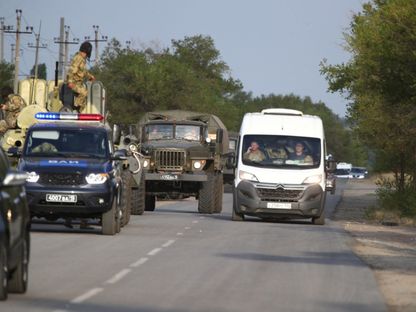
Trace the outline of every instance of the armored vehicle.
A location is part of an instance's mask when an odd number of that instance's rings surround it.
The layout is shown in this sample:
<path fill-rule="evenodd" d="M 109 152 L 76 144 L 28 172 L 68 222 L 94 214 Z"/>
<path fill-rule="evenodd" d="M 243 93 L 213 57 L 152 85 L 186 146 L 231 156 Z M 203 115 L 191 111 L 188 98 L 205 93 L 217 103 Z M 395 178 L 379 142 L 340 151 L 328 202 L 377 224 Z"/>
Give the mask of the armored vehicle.
<path fill-rule="evenodd" d="M 156 196 L 174 197 L 183 196 L 195 196 L 198 200 L 198 212 L 203 213 L 220 213 L 222 209 L 223 181 L 223 171 L 229 150 L 228 135 L 227 129 L 219 118 L 214 115 L 187 111 L 173 110 L 146 113 L 139 122 L 139 138 L 141 142 L 140 146 L 144 159 L 143 165 L 145 174 L 145 210 L 152 212 L 155 208 Z"/>

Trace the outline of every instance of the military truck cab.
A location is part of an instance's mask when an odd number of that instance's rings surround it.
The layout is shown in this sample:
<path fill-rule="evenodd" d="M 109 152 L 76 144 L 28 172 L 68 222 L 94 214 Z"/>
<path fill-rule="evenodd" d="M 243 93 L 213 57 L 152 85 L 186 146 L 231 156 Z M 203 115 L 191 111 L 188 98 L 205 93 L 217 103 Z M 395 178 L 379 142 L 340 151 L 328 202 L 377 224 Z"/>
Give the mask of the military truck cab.
<path fill-rule="evenodd" d="M 225 165 L 226 154 L 228 150 L 228 132 L 219 118 L 213 115 L 182 111 L 164 111 L 146 114 L 139 123 L 141 132 L 141 152 L 145 158 L 144 163 L 146 187 L 146 198 L 145 209 L 151 211 L 155 209 L 156 196 L 167 196 L 171 197 L 184 196 L 195 196 L 198 200 L 198 212 L 203 213 L 218 213 L 222 210 L 223 176 L 222 172 Z"/>

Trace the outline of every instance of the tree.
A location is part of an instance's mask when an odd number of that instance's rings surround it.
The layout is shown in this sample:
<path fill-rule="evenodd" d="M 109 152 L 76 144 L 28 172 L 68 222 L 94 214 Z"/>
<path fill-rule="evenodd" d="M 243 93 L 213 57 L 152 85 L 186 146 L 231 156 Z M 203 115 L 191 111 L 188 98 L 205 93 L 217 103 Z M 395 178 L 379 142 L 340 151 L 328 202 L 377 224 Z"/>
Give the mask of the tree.
<path fill-rule="evenodd" d="M 38 64 L 38 79 L 42 79 L 46 80 L 47 76 L 47 68 L 45 63 L 40 63 L 42 64 Z M 33 66 L 30 72 L 30 74 L 33 78 L 35 74 L 35 66 Z"/>
<path fill-rule="evenodd" d="M 0 89 L 5 86 L 13 87 L 14 71 L 14 65 L 10 63 L 4 62 L 0 62 Z"/>
<path fill-rule="evenodd" d="M 336 92 L 342 92 L 351 102 L 349 109 L 349 118 L 353 128 L 360 140 L 376 152 L 377 166 L 394 172 L 396 177 L 395 184 L 399 192 L 404 191 L 408 182 L 411 189 L 416 190 L 416 142 L 414 138 L 416 134 L 416 111 L 415 107 L 416 91 L 416 60 L 415 56 L 416 38 L 416 2 L 407 0 L 374 0 L 363 5 L 363 11 L 355 15 L 351 24 L 349 32 L 345 34 L 346 49 L 351 53 L 351 60 L 347 63 L 335 65 L 328 65 L 325 61 L 321 68 L 329 83 L 329 90 Z"/>

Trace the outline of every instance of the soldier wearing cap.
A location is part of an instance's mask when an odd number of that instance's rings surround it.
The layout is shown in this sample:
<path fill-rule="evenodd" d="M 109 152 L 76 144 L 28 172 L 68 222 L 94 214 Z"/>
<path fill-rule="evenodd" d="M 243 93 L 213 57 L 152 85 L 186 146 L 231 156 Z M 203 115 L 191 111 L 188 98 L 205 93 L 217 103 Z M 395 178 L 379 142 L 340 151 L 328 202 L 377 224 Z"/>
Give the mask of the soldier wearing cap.
<path fill-rule="evenodd" d="M 74 57 L 71 62 L 70 68 L 67 77 L 67 81 L 68 87 L 74 91 L 76 95 L 74 104 L 79 112 L 83 110 L 86 106 L 87 94 L 87 90 L 84 84 L 84 80 L 88 80 L 92 81 L 96 78 L 86 69 L 86 59 L 91 57 L 92 47 L 91 43 L 86 41 L 82 43 L 79 50 Z"/>
<path fill-rule="evenodd" d="M 12 88 L 7 86 L 1 89 L 1 93 L 2 103 L 0 107 L 3 111 L 4 119 L 0 121 L 0 135 L 4 134 L 8 129 L 12 129 L 17 127 L 17 118 L 20 112 L 26 105 L 24 100 L 19 94 L 14 94 Z"/>

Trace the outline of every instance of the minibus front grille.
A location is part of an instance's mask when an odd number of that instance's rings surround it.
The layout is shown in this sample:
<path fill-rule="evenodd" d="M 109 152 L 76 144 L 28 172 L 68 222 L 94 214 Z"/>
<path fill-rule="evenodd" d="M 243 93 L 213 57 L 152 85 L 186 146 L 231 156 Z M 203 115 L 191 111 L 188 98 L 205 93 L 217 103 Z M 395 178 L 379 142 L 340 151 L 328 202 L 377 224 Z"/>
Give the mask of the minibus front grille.
<path fill-rule="evenodd" d="M 292 189 L 276 188 L 275 189 L 269 188 L 257 188 L 257 192 L 262 201 L 275 202 L 295 202 L 299 200 L 301 196 L 301 194 L 303 190 L 296 189 Z"/>

